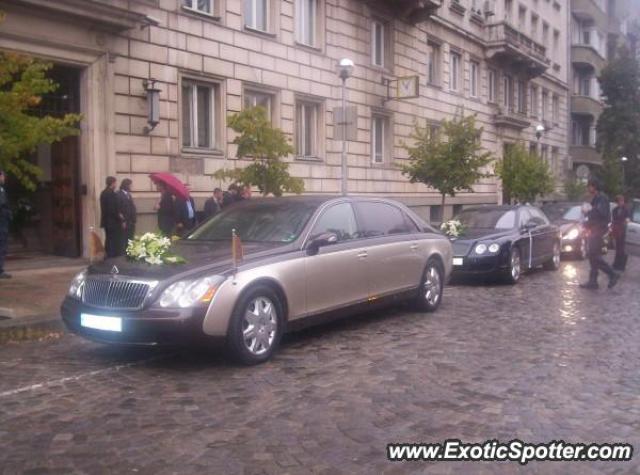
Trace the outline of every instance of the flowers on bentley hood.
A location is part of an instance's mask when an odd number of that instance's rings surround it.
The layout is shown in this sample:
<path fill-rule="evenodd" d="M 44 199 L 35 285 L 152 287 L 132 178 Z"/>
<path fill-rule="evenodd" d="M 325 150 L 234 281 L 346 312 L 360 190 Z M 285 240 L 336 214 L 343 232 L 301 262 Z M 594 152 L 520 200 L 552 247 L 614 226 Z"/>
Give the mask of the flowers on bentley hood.
<path fill-rule="evenodd" d="M 134 261 L 145 262 L 152 265 L 159 265 L 164 263 L 171 264 L 177 264 L 186 262 L 182 257 L 174 255 L 170 251 L 172 240 L 169 238 L 159 234 L 148 232 L 141 236 L 137 236 L 133 239 L 128 241 L 126 250 L 126 254 L 129 259 Z"/>
<path fill-rule="evenodd" d="M 444 232 L 447 236 L 455 238 L 459 237 L 463 233 L 464 228 L 461 222 L 457 220 L 448 220 L 450 221 L 443 222 L 440 227 L 440 230 Z"/>

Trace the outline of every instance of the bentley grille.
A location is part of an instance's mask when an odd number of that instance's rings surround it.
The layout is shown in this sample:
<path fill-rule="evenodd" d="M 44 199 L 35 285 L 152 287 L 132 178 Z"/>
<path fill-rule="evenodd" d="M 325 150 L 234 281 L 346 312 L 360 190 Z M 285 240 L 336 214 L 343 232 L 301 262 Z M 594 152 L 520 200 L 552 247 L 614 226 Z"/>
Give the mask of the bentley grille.
<path fill-rule="evenodd" d="M 456 256 L 466 256 L 469 250 L 470 245 L 468 243 L 462 242 L 458 242 L 454 241 L 452 244 L 453 250 L 453 255 Z"/>
<path fill-rule="evenodd" d="M 83 302 L 87 304 L 105 308 L 124 309 L 135 309 L 141 307 L 150 289 L 150 285 L 146 283 L 128 281 L 92 279 L 87 279 L 84 284 L 82 298 Z"/>

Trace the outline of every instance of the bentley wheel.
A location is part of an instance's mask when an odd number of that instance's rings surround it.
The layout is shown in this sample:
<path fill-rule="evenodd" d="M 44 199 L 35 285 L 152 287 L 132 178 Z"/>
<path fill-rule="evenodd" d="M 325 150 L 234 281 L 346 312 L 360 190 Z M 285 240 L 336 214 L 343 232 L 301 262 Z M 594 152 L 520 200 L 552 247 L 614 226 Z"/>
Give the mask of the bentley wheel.
<path fill-rule="evenodd" d="M 553 254 L 551 258 L 542 265 L 545 270 L 554 270 L 552 271 L 558 270 L 560 266 L 561 254 L 560 242 L 555 242 L 553 246 Z"/>
<path fill-rule="evenodd" d="M 228 347 L 233 357 L 240 362 L 248 365 L 257 364 L 267 361 L 272 355 L 279 343 L 283 332 L 283 307 L 277 294 L 269 286 L 259 285 L 252 288 L 241 297 L 237 305 L 230 323 L 228 338 Z"/>
<path fill-rule="evenodd" d="M 440 263 L 434 259 L 429 259 L 423 275 L 416 300 L 416 310 L 423 312 L 432 312 L 436 310 L 441 303 L 443 298 L 444 278 L 444 272 Z"/>
<path fill-rule="evenodd" d="M 519 281 L 521 274 L 522 270 L 521 265 L 521 256 L 520 252 L 518 248 L 514 246 L 510 251 L 508 272 L 506 276 L 507 283 L 514 285 Z"/>

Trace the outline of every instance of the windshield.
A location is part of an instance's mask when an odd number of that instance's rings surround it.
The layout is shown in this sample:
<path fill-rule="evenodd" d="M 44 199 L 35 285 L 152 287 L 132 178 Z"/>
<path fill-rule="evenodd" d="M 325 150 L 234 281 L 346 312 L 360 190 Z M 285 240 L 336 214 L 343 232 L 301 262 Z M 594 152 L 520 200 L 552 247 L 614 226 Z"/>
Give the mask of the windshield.
<path fill-rule="evenodd" d="M 458 215 L 457 219 L 461 222 L 464 227 L 469 228 L 496 229 L 511 229 L 515 227 L 516 219 L 516 214 L 514 210 L 494 209 L 472 209 L 463 211 Z"/>
<path fill-rule="evenodd" d="M 232 206 L 217 215 L 197 229 L 186 238 L 190 240 L 213 241 L 230 240 L 234 229 L 242 241 L 285 243 L 292 242 L 299 236 L 307 222 L 317 207 L 316 204 L 301 202 L 283 201 L 276 198 L 271 202 L 257 202 L 246 205 Z"/>
<path fill-rule="evenodd" d="M 582 211 L 580 205 L 570 204 L 560 204 L 556 203 L 543 206 L 543 211 L 551 221 L 555 221 L 561 219 L 569 220 L 574 221 L 580 221 L 582 218 Z"/>

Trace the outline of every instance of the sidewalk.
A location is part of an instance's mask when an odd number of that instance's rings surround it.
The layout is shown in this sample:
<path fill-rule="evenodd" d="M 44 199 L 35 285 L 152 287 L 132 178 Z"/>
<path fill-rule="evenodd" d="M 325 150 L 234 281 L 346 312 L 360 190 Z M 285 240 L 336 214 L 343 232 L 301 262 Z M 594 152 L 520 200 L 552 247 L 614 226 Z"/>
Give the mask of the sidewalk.
<path fill-rule="evenodd" d="M 8 259 L 6 267 L 6 271 L 12 275 L 12 279 L 0 280 L 0 343 L 13 340 L 39 338 L 49 333 L 62 331 L 63 327 L 60 319 L 59 308 L 73 276 L 88 264 L 82 259 L 72 259 L 49 256 L 31 256 L 27 259 Z"/>

